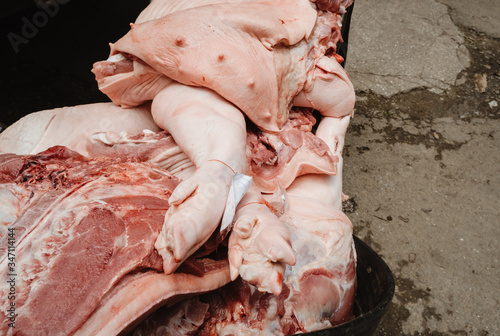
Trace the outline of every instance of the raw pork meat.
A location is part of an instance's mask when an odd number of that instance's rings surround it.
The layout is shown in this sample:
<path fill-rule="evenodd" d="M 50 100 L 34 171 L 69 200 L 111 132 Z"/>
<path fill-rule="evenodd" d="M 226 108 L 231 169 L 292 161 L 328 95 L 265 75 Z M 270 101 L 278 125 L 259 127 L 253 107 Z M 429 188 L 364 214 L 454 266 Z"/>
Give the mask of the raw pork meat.
<path fill-rule="evenodd" d="M 315 175 L 308 174 L 299 178 L 287 189 L 289 208 L 281 218 L 292 234 L 292 243 L 295 250 L 297 263 L 295 267 L 289 269 L 285 275 L 285 283 L 283 292 L 279 297 L 287 302 L 288 311 L 271 312 L 264 318 L 260 312 L 249 313 L 260 307 L 250 303 L 246 305 L 249 316 L 261 321 L 253 332 L 258 334 L 264 327 L 269 328 L 279 322 L 281 330 L 286 333 L 302 330 L 312 330 L 327 326 L 333 322 L 340 322 L 349 315 L 349 306 L 352 301 L 354 277 L 353 249 L 349 246 L 352 229 L 347 219 L 337 211 L 337 197 L 331 197 L 340 193 L 339 176 Z M 86 148 L 95 155 L 114 157 L 126 157 L 133 161 L 148 160 L 162 163 L 173 168 L 178 166 L 177 162 L 185 162 L 186 158 L 179 160 L 180 153 L 171 136 L 165 133 L 145 133 L 135 136 L 128 136 L 124 134 L 102 133 L 94 135 L 91 145 Z M 272 266 L 262 260 L 262 254 L 252 255 L 252 249 L 265 249 L 278 246 L 273 240 L 264 244 L 254 239 L 259 233 L 262 225 L 272 225 L 273 220 L 262 220 L 267 213 L 260 214 L 259 209 L 267 210 L 266 204 L 271 203 L 249 193 L 237 213 L 237 221 L 230 239 L 230 249 L 236 245 L 243 246 L 242 250 L 247 256 L 246 260 L 232 262 L 233 268 L 241 269 L 241 273 L 251 273 L 247 276 L 251 281 L 258 267 L 248 270 L 251 264 Z M 330 146 L 336 156 L 341 157 L 344 133 L 347 126 L 349 117 L 343 119 L 325 118 L 319 125 L 317 134 L 322 137 L 335 140 Z M 330 306 L 307 305 L 297 306 L 298 298 L 304 296 L 307 286 L 300 283 L 320 283 L 323 289 L 330 281 L 331 295 Z M 112 320 L 102 312 L 89 318 L 101 320 L 104 330 L 117 330 L 116 321 L 129 323 L 135 318 L 142 315 L 149 308 Z M 132 300 L 134 296 L 126 296 L 127 291 L 122 291 L 107 302 L 117 302 L 124 307 L 134 307 L 138 304 Z M 20 169 L 19 156 L 5 155 L 9 160 L 2 172 L 12 178 L 11 167 Z M 245 326 L 246 320 L 235 319 L 224 321 L 224 328 L 228 330 Z M 22 197 L 14 197 L 12 214 L 22 203 Z M 167 285 L 165 291 L 157 294 L 164 297 L 171 295 L 172 288 Z M 272 302 L 278 299 L 265 293 L 262 300 Z M 43 186 L 43 179 L 37 178 L 33 188 Z M 260 218 L 258 228 L 253 227 L 256 223 L 251 218 Z M 141 283 L 155 283 L 141 276 Z M 274 292 L 272 278 L 267 289 Z M 304 250 L 313 248 L 316 254 L 312 255 Z M 170 153 L 176 160 L 170 161 L 166 153 Z M 13 195 L 23 195 L 20 191 L 9 192 Z M 204 329 L 211 323 L 211 319 L 204 322 Z M 84 326 L 92 326 L 96 322 L 87 322 Z M 278 247 L 278 252 L 283 252 L 286 247 Z M 249 290 L 248 285 L 241 285 L 245 291 Z M 157 300 L 152 300 L 151 307 L 155 307 Z M 106 307 L 103 299 L 99 306 Z M 251 208 L 250 216 L 244 212 Z M 149 284 L 139 288 L 152 288 Z M 83 174 L 79 174 L 81 178 L 89 178 Z M 25 190 L 24 197 L 28 197 L 29 193 Z M 159 278 L 156 272 L 152 279 Z M 323 316 L 323 320 L 318 321 L 318 316 Z M 118 312 L 128 312 L 125 308 Z M 283 267 L 276 263 L 274 267 Z M 99 308 L 101 312 L 108 308 Z M 307 298 L 315 293 L 308 293 Z M 246 229 L 244 223 L 250 224 Z M 94 159 L 101 162 L 105 159 Z M 105 189 L 104 194 L 110 193 Z"/>
<path fill-rule="evenodd" d="M 164 215 L 169 206 L 168 200 L 179 181 L 172 175 L 148 164 L 132 161 L 123 157 L 88 159 L 64 147 L 54 147 L 37 155 L 21 156 L 7 154 L 0 156 L 0 189 L 3 196 L 2 211 L 11 214 L 3 218 L 0 234 L 1 252 L 0 268 L 2 273 L 1 296 L 6 298 L 9 288 L 6 277 L 13 272 L 8 270 L 7 228 L 14 230 L 16 242 L 15 257 L 15 301 L 16 314 L 15 328 L 9 328 L 6 314 L 10 301 L 3 301 L 1 329 L 3 334 L 36 335 L 66 335 L 76 331 L 99 305 L 104 304 L 103 298 L 126 274 L 148 269 L 154 270 L 155 277 L 146 277 L 146 272 L 141 278 L 160 285 L 149 297 L 145 294 L 143 303 L 135 308 L 144 310 L 127 322 L 131 323 L 145 312 L 169 298 L 194 291 L 196 293 L 217 288 L 229 281 L 229 274 L 226 261 L 221 267 L 203 270 L 204 277 L 176 274 L 171 277 L 162 274 L 162 260 L 154 248 L 154 244 L 163 223 Z M 185 284 L 182 288 L 172 287 L 180 278 Z M 144 290 L 150 285 L 146 283 L 138 286 Z M 103 321 L 111 318 L 102 313 Z M 118 326 L 123 329 L 128 323 L 123 323 Z M 117 296 L 123 300 L 124 292 Z"/>
<path fill-rule="evenodd" d="M 289 115 L 289 120 L 280 132 L 276 133 L 263 132 L 259 130 L 251 130 L 247 131 L 247 172 L 254 177 L 255 182 L 261 192 L 272 193 L 280 185 L 285 188 L 289 187 L 297 176 L 308 174 L 322 174 L 335 175 L 338 158 L 331 152 L 326 143 L 311 132 L 316 120 L 308 110 L 293 108 Z"/>
<path fill-rule="evenodd" d="M 311 6 L 308 0 L 295 0 L 291 1 L 277 0 L 265 2 L 251 2 L 219 3 L 176 11 L 162 18 L 132 25 L 131 31 L 112 46 L 111 55 L 121 53 L 135 56 L 162 74 L 183 84 L 207 87 L 213 90 L 240 108 L 254 123 L 266 130 L 277 131 L 287 120 L 289 104 L 293 97 L 301 90 L 306 78 L 305 69 L 307 46 L 305 40 L 310 34 L 316 22 L 317 13 Z"/>
<path fill-rule="evenodd" d="M 130 107 L 153 99 L 152 115 L 159 126 L 171 133 L 179 146 L 191 160 L 197 169 L 192 177 L 184 181 L 174 193 L 171 201 L 174 206 L 167 214 L 165 224 L 156 246 L 164 259 L 165 272 L 171 272 L 211 236 L 222 216 L 224 203 L 230 184 L 231 171 L 246 172 L 242 137 L 245 133 L 245 121 L 238 115 L 240 110 L 259 128 L 262 135 L 250 140 L 255 144 L 259 153 L 258 147 L 271 147 L 283 157 L 276 170 L 266 176 L 261 169 L 262 163 L 255 165 L 261 172 L 256 182 L 263 192 L 269 192 L 276 188 L 278 181 L 288 186 L 296 176 L 308 173 L 335 173 L 336 158 L 332 157 L 324 143 L 309 132 L 301 133 L 289 126 L 282 129 L 289 119 L 289 107 L 296 96 L 296 105 L 317 108 L 324 116 L 341 117 L 353 111 L 345 108 L 351 104 L 350 99 L 342 106 L 330 103 L 351 90 L 350 82 L 333 64 L 338 64 L 334 52 L 340 29 L 338 21 L 349 1 L 330 3 L 320 1 L 318 10 L 308 0 L 283 1 L 237 1 L 221 2 L 201 1 L 196 3 L 155 1 L 139 18 L 136 24 L 131 24 L 131 31 L 111 47 L 111 58 L 106 61 L 96 63 L 93 70 L 101 88 L 114 102 L 124 107 Z M 334 98 L 325 100 L 322 95 L 325 89 L 336 89 Z M 280 131 L 281 137 L 267 133 Z M 321 9 L 333 9 L 339 12 L 328 12 Z M 213 162 L 225 163 L 227 168 Z M 279 172 L 282 178 L 275 180 Z"/>
<path fill-rule="evenodd" d="M 285 335 L 322 329 L 342 323 L 352 318 L 352 306 L 354 301 L 356 256 L 352 238 L 352 225 L 345 215 L 320 198 L 329 187 L 325 186 L 314 198 L 288 194 L 289 208 L 280 218 L 290 231 L 297 262 L 294 266 L 287 266 L 282 291 L 277 295 L 262 292 L 250 284 L 239 279 L 216 291 L 199 297 L 190 299 L 168 310 L 159 311 L 148 318 L 134 330 L 132 335 L 177 334 L 180 325 L 188 326 L 190 334 L 201 335 Z M 207 311 L 202 323 L 191 323 L 186 312 L 187 306 L 196 311 Z M 248 232 L 259 228 L 248 227 L 244 233 L 237 223 L 230 239 L 230 250 L 235 235 L 249 236 Z M 307 190 L 307 181 L 301 181 L 305 192 L 309 193 L 316 188 L 314 179 Z M 259 244 L 250 244 L 243 253 L 252 254 L 252 248 L 259 248 Z"/>
<path fill-rule="evenodd" d="M 104 132 L 128 132 L 132 134 L 140 133 L 144 129 L 159 131 L 159 127 L 155 124 L 150 115 L 150 109 L 148 105 L 127 109 L 123 109 L 111 103 L 98 103 L 71 107 L 65 107 L 32 113 L 21 119 L 0 134 L 0 153 L 31 154 L 36 154 L 55 145 L 63 145 L 83 155 L 88 154 L 88 140 L 93 133 Z"/>
<path fill-rule="evenodd" d="M 62 334 L 69 332 L 115 334 L 163 304 L 171 305 L 185 295 L 212 290 L 240 276 L 246 283 L 238 280 L 225 289 L 201 298 L 184 302 L 166 314 L 182 320 L 166 319 L 165 323 L 145 322 L 151 328 L 169 333 L 232 334 L 291 333 L 321 329 L 350 319 L 355 285 L 355 254 L 350 221 L 340 212 L 343 140 L 354 102 L 353 87 L 334 50 L 340 36 L 339 16 L 352 1 L 221 1 L 201 0 L 193 2 L 155 0 L 139 17 L 129 33 L 112 46 L 110 59 L 93 65 L 98 85 L 115 103 L 129 110 L 99 104 L 41 113 L 18 123 L 0 137 L 0 152 L 33 153 L 59 143 L 95 158 L 87 159 L 65 149 L 53 149 L 39 157 L 81 163 L 78 169 L 70 164 L 69 173 L 97 165 L 100 171 L 80 171 L 79 179 L 88 174 L 101 182 L 83 202 L 80 192 L 94 185 L 92 181 L 61 199 L 69 180 L 58 162 L 49 164 L 50 173 L 36 167 L 27 178 L 45 191 L 38 194 L 22 184 L 12 184 L 12 171 L 24 172 L 19 157 L 6 155 L 6 226 L 17 222 L 22 236 L 20 259 L 32 269 L 24 278 L 19 323 L 30 332 L 30 328 L 54 328 Z M 81 244 L 74 234 L 92 235 L 98 223 L 111 233 L 98 242 L 105 246 L 105 266 L 84 266 L 84 270 L 102 270 L 116 262 L 121 266 L 104 276 L 98 291 L 85 301 L 70 293 L 57 300 L 74 299 L 81 305 L 64 326 L 67 311 L 56 311 L 52 322 L 31 327 L 30 319 L 36 318 L 36 303 L 45 302 L 51 282 L 38 284 L 38 272 L 47 272 L 49 279 L 70 264 L 64 260 L 73 256 L 71 246 Z M 216 246 L 211 239 L 221 219 L 235 171 L 250 174 L 256 181 L 238 207 L 228 246 L 229 264 L 205 259 L 193 261 L 192 255 L 205 255 Z M 141 192 L 155 193 L 165 175 L 175 182 L 162 195 L 163 206 L 150 208 L 151 199 Z M 79 132 L 68 135 L 58 131 L 70 123 L 69 115 L 86 111 L 94 117 L 82 121 Z M 40 125 L 39 130 L 20 144 L 15 142 L 23 125 Z M 111 202 L 106 178 L 126 190 L 125 195 Z M 129 258 L 129 239 L 143 239 L 142 251 Z M 309 109 L 317 109 L 323 117 L 315 135 L 311 131 L 315 121 Z M 154 224 L 148 222 L 149 234 L 139 237 L 148 213 L 154 213 Z M 121 122 L 105 126 L 100 123 L 98 109 L 111 120 L 118 118 Z M 63 244 L 50 240 L 60 219 Z M 263 194 L 273 192 L 286 201 L 280 203 Z M 32 229 L 27 221 L 30 215 L 40 219 Z M 63 209 L 59 206 L 76 198 L 78 202 Z M 17 211 L 26 205 L 26 211 L 17 221 Z M 48 247 L 33 238 L 39 232 Z M 41 199 L 33 209 L 27 199 Z M 182 179 L 177 180 L 159 168 L 166 169 Z M 56 213 L 55 225 L 45 221 Z M 134 136 L 146 127 L 154 130 Z M 116 167 L 125 178 L 116 178 Z M 156 133 L 158 126 L 169 133 Z M 47 185 L 58 191 L 46 192 Z M 141 161 L 150 161 L 157 169 Z M 47 265 L 46 271 L 35 266 Z M 138 292 L 145 296 L 137 301 Z M 115 315 L 108 313 L 119 307 Z"/>

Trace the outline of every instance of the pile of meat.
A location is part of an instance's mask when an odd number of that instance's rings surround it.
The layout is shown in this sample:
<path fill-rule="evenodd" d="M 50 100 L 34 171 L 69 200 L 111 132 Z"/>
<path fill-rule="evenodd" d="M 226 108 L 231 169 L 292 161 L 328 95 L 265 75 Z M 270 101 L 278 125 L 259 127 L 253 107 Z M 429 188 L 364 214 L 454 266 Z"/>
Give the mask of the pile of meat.
<path fill-rule="evenodd" d="M 1 303 L 0 333 L 8 335 L 110 335 L 129 332 L 134 335 L 285 335 L 328 328 L 351 319 L 355 288 L 356 257 L 350 220 L 341 212 L 342 190 L 342 147 L 355 100 L 352 85 L 335 52 L 340 36 L 340 19 L 351 0 L 275 0 L 271 1 L 219 0 L 153 0 L 122 39 L 112 45 L 109 59 L 96 63 L 93 70 L 101 90 L 114 102 L 61 108 L 30 114 L 0 134 L 0 295 L 9 299 Z"/>

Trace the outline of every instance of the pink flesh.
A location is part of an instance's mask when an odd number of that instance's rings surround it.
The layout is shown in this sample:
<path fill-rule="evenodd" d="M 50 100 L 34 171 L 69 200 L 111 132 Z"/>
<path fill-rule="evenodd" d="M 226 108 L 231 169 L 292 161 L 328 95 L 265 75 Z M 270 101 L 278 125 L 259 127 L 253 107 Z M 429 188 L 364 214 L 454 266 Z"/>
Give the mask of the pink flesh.
<path fill-rule="evenodd" d="M 306 174 L 322 174 L 335 175 L 338 157 L 330 151 L 325 142 L 314 135 L 311 130 L 315 122 L 314 117 L 307 111 L 291 112 L 290 119 L 278 134 L 262 131 L 256 134 L 249 130 L 247 134 L 248 152 L 248 173 L 254 177 L 254 181 L 262 192 L 270 193 L 274 191 L 278 184 L 285 188 L 289 187 L 297 177 Z"/>
<path fill-rule="evenodd" d="M 0 153 L 35 154 L 57 145 L 63 145 L 84 155 L 88 155 L 87 148 L 90 136 L 98 132 L 128 132 L 133 134 L 142 132 L 144 128 L 154 131 L 160 130 L 151 117 L 148 105 L 125 110 L 111 103 L 97 103 L 72 107 L 66 107 L 32 113 L 21 119 L 0 134 Z M 31 132 L 26 132 L 27 128 Z"/>
<path fill-rule="evenodd" d="M 153 99 L 163 88 L 170 85 L 173 81 L 169 78 L 159 73 L 149 66 L 139 61 L 125 58 L 119 61 L 102 61 L 94 63 L 92 72 L 95 74 L 100 90 L 104 93 L 117 105 L 123 108 L 131 108 L 142 104 Z"/>
<path fill-rule="evenodd" d="M 257 186 L 251 186 L 241 201 L 236 213 L 236 221 L 229 239 L 228 252 L 232 281 L 239 275 L 246 281 L 254 285 L 261 291 L 271 292 L 277 295 L 280 293 L 286 264 L 293 265 L 295 261 L 294 251 L 291 247 L 290 236 L 286 226 L 266 205 Z"/>
<path fill-rule="evenodd" d="M 198 105 L 194 115 L 190 114 L 191 108 L 181 108 L 182 113 L 169 114 L 162 108 L 191 100 L 204 100 L 203 91 L 184 88 L 179 90 L 194 93 L 190 95 L 172 95 L 165 101 L 165 93 L 177 86 L 170 78 L 185 84 L 209 87 L 237 106 L 261 128 L 268 144 L 279 153 L 276 161 L 280 167 L 254 172 L 255 180 L 261 179 L 261 191 L 273 191 L 276 185 L 272 178 L 281 178 L 280 183 L 289 187 L 292 207 L 282 218 L 291 232 L 297 254 L 298 264 L 287 271 L 283 294 L 277 297 L 259 293 L 252 299 L 240 293 L 238 299 L 227 294 L 221 294 L 229 304 L 227 310 L 233 318 L 222 322 L 225 331 L 236 333 L 250 320 L 250 328 L 259 332 L 274 327 L 278 320 L 284 333 L 316 329 L 344 321 L 350 314 L 354 292 L 354 257 L 350 236 L 352 229 L 348 220 L 337 213 L 325 210 L 331 207 L 338 210 L 341 191 L 341 154 L 343 139 L 354 101 L 349 78 L 334 58 L 323 57 L 325 50 L 339 38 L 336 14 L 320 12 L 313 30 L 314 20 L 288 24 L 285 28 L 275 22 L 267 23 L 276 13 L 271 10 L 261 17 L 262 21 L 248 23 L 247 14 L 255 5 L 225 4 L 183 12 L 133 27 L 131 32 L 115 45 L 112 52 L 123 52 L 126 60 L 117 62 L 99 62 L 94 69 L 101 89 L 122 107 L 132 107 L 152 99 L 160 109 L 152 109 L 156 122 L 171 132 L 177 142 L 159 139 L 158 144 L 167 142 L 168 149 L 177 151 L 182 158 L 171 159 L 170 153 L 158 151 L 159 145 L 135 154 L 128 145 L 115 144 L 112 148 L 84 147 L 96 153 L 132 154 L 135 158 L 152 160 L 164 156 L 167 168 L 192 163 L 199 168 L 210 158 L 231 159 L 246 142 L 213 130 L 204 136 L 199 131 L 177 132 L 193 124 L 192 120 L 216 120 L 223 102 Z M 267 131 L 277 131 L 287 122 L 288 106 L 293 97 L 296 105 L 316 108 L 325 116 L 318 129 L 318 138 L 309 133 L 305 125 L 285 127 L 276 135 Z M 210 236 L 210 230 L 191 230 L 193 236 L 175 240 L 181 245 L 190 241 L 185 258 Z M 207 39 L 201 24 L 212 24 L 218 31 L 233 35 L 235 49 L 227 50 L 227 40 Z M 127 197 L 117 197 L 105 201 L 113 206 L 138 207 L 156 203 L 139 196 L 135 202 L 128 202 Z M 26 200 L 27 193 L 8 186 L 9 206 L 13 210 Z M 348 1 L 317 1 L 319 8 L 342 12 Z M 31 142 L 38 146 L 67 141 L 67 135 L 57 138 L 50 133 L 41 134 L 39 143 Z M 228 23 L 208 18 L 210 13 L 221 8 L 237 19 Z M 215 164 L 201 175 L 205 179 L 224 174 L 225 166 Z M 256 273 L 255 277 L 243 272 L 242 276 L 258 285 L 264 283 L 270 272 Z M 235 62 L 236 57 L 248 58 L 250 54 L 237 48 L 237 42 L 257 52 L 256 59 Z M 306 263 L 302 253 L 305 245 L 317 247 L 312 263 Z M 177 2 L 171 11 L 212 3 L 208 0 L 193 3 Z M 71 146 L 88 145 L 88 133 L 93 129 L 85 129 L 86 133 L 78 134 Z M 252 158 L 261 163 L 274 160 L 273 153 L 262 151 Z M 141 267 L 158 267 L 158 258 L 152 254 L 141 261 Z M 30 233 L 29 221 L 42 215 L 35 211 L 23 217 L 26 233 Z M 200 50 L 190 44 L 202 37 L 212 47 Z M 304 175 L 293 182 L 296 176 L 307 173 L 334 173 L 334 160 L 338 161 L 336 175 Z M 216 211 L 204 217 L 194 217 L 216 224 L 218 215 Z M 160 31 L 150 32 L 160 25 L 170 26 L 171 38 Z M 131 315 L 120 315 L 123 321 L 131 321 L 143 313 L 139 310 Z M 241 157 L 229 164 L 244 172 Z M 62 196 L 54 192 L 53 199 L 41 198 L 49 204 L 59 201 Z M 95 316 L 112 326 L 111 316 L 104 314 Z M 295 16 L 296 7 L 284 12 L 282 7 L 277 13 Z M 120 294 L 115 297 L 122 304 L 133 298 Z M 219 75 L 233 78 L 236 72 L 239 86 L 231 80 L 220 80 Z M 264 247 L 272 250 L 274 243 L 271 234 Z M 118 223 L 110 213 L 102 214 L 111 223 Z M 34 262 L 30 271 L 40 271 L 41 265 Z M 321 286 L 328 295 L 321 297 L 316 286 Z M 249 245 L 249 251 L 259 246 L 259 239 Z M 324 298 L 324 305 L 317 304 L 313 297 Z M 156 49 L 159 45 L 169 49 L 160 52 L 161 60 Z M 272 2 L 273 11 L 285 2 Z M 248 319 L 241 314 L 241 306 L 246 307 Z M 253 214 L 261 217 L 269 215 L 259 210 Z M 140 21 L 150 19 L 147 9 Z M 85 224 L 97 215 L 93 213 L 81 224 Z M 155 0 L 152 5 L 163 7 L 160 0 Z M 279 41 L 285 45 L 294 44 L 294 48 L 283 48 Z M 256 267 L 267 265 L 265 257 Z M 228 113 L 223 119 L 229 120 L 235 116 Z M 175 62 L 184 62 L 178 71 Z M 64 129 L 67 120 L 55 129 Z M 99 131 L 120 131 L 116 129 L 99 129 Z M 202 326 L 201 334 L 206 330 L 208 322 Z M 176 21 L 184 20 L 182 25 L 175 26 Z M 0 137 L 0 151 L 5 137 Z M 141 37 L 141 42 L 134 41 L 134 37 Z M 189 38 L 183 35 L 195 31 Z M 47 125 L 55 126 L 51 118 Z M 49 183 L 61 183 L 58 178 Z M 284 304 L 285 298 L 289 304 L 286 310 Z M 47 206 L 38 202 L 39 209 Z M 244 31 L 243 37 L 234 33 Z M 276 312 L 269 308 L 277 306 Z M 309 35 L 309 41 L 302 40 Z"/>
<path fill-rule="evenodd" d="M 319 110 L 323 116 L 339 118 L 352 114 L 355 101 L 354 89 L 347 73 L 333 57 L 323 56 L 318 62 L 315 71 L 315 79 L 312 88 L 303 91 L 296 96 L 293 103 L 296 106 L 310 107 Z"/>
<path fill-rule="evenodd" d="M 34 203 L 23 204 L 19 219 L 12 224 L 16 231 L 16 245 L 18 275 L 16 303 L 17 309 L 16 330 L 21 330 L 26 334 L 67 334 L 77 329 L 88 317 L 95 308 L 104 294 L 125 274 L 132 270 L 146 267 L 161 270 L 161 260 L 153 248 L 153 244 L 163 223 L 164 214 L 168 207 L 168 198 L 179 181 L 166 172 L 159 174 L 145 164 L 128 162 L 122 159 L 103 159 L 89 160 L 67 149 L 56 147 L 38 155 L 20 158 L 26 164 L 20 169 L 6 169 L 11 178 L 9 182 L 4 178 L 1 188 L 10 184 L 19 185 L 33 193 Z M 4 254 L 0 266 L 4 278 L 8 272 Z M 3 320 L 2 325 L 4 332 L 11 331 Z M 3 285 L 0 290 L 4 295 L 7 288 Z M 58 302 L 58 306 L 52 306 L 51 302 Z"/>
<path fill-rule="evenodd" d="M 316 199 L 289 195 L 290 209 L 280 218 L 289 228 L 297 260 L 296 266 L 287 266 L 282 292 L 277 296 L 257 291 L 255 287 L 239 279 L 216 291 L 200 297 L 200 301 L 209 305 L 208 316 L 199 329 L 193 327 L 199 335 L 211 335 L 215 334 L 234 335 L 291 334 L 322 329 L 345 322 L 351 318 L 355 289 L 355 252 L 352 240 L 352 225 L 345 215 L 332 209 Z M 173 334 L 178 327 L 172 320 L 177 308 L 173 308 L 167 315 L 152 317 L 144 324 L 138 325 L 137 336 L 145 329 L 150 333 L 163 330 Z M 231 238 L 238 230 L 236 226 Z"/>
<path fill-rule="evenodd" d="M 171 273 L 188 257 L 207 241 L 217 227 L 222 217 L 228 193 L 234 173 L 245 171 L 245 140 L 246 134 L 244 118 L 237 108 L 212 91 L 205 88 L 191 87 L 177 84 L 165 88 L 155 97 L 152 107 L 152 113 L 156 122 L 173 136 L 180 148 L 194 164 L 196 171 L 176 188 L 171 199 L 172 206 L 167 213 L 164 226 L 155 246 L 164 259 L 164 269 L 166 273 Z"/>
<path fill-rule="evenodd" d="M 193 8 L 172 13 L 166 17 L 133 25 L 131 31 L 112 46 L 112 54 L 122 53 L 134 55 L 162 74 L 183 84 L 209 87 L 237 106 L 255 123 L 261 128 L 276 131 L 285 123 L 288 115 L 288 105 L 295 94 L 300 91 L 305 81 L 305 60 L 307 45 L 298 43 L 309 36 L 315 24 L 316 12 L 306 0 L 295 0 L 293 5 L 286 1 L 229 3 L 221 3 Z M 303 69 L 297 72 L 297 66 L 302 58 Z M 294 44 L 296 48 L 283 48 Z M 280 62 L 275 62 L 275 57 L 279 58 Z"/>
<path fill-rule="evenodd" d="M 230 281 L 227 261 L 216 262 L 209 260 L 202 261 L 208 267 L 201 276 L 180 273 L 168 275 L 152 271 L 124 277 L 111 292 L 106 295 L 91 316 L 74 335 L 117 335 L 125 329 L 129 329 L 140 322 L 141 318 L 159 307 L 164 305 L 168 307 L 190 295 L 202 293 L 217 289 Z"/>

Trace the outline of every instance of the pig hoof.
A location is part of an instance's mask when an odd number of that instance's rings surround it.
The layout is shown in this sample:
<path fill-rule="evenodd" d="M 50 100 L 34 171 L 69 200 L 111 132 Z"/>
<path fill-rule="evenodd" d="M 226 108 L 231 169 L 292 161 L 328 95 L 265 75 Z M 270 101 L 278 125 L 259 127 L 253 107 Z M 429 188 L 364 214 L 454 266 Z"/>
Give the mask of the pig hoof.
<path fill-rule="evenodd" d="M 259 290 L 279 294 L 281 290 L 285 264 L 295 265 L 295 258 L 287 228 L 263 203 L 252 203 L 240 208 L 237 213 L 237 219 L 229 240 L 229 257 L 231 277 L 233 280 L 239 275 L 246 281 L 258 287 Z"/>
<path fill-rule="evenodd" d="M 156 248 L 164 260 L 164 271 L 167 275 L 172 272 L 207 241 L 219 224 L 223 213 L 232 176 L 217 171 L 212 167 L 225 168 L 221 165 L 211 165 L 207 168 L 199 168 L 192 177 L 180 183 L 173 192 L 169 200 L 171 205 L 166 215 L 163 228 L 157 240 Z"/>

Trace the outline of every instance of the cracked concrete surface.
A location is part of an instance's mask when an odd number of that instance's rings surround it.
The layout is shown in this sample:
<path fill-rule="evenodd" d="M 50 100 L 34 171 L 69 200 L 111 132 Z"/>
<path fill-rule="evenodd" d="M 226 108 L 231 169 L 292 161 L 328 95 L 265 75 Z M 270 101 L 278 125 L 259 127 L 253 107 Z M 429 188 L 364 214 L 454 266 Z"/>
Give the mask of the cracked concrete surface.
<path fill-rule="evenodd" d="M 500 125 L 498 104 L 500 100 L 500 40 L 476 23 L 477 16 L 486 15 L 487 19 L 500 32 L 499 6 L 482 1 L 480 11 L 458 19 L 456 15 L 471 5 L 462 1 L 376 1 L 356 0 L 351 26 L 347 64 L 358 96 L 355 113 L 346 138 L 344 178 L 344 192 L 355 200 L 357 207 L 348 215 L 353 222 L 355 233 L 379 253 L 393 270 L 396 283 L 396 292 L 392 304 L 375 335 L 500 335 L 500 324 L 497 309 L 500 303 L 500 254 L 498 250 L 500 207 Z"/>
<path fill-rule="evenodd" d="M 350 32 L 349 52 L 347 66 L 357 90 L 368 91 L 388 97 L 400 92 L 422 87 L 443 90 L 454 84 L 458 74 L 470 64 L 470 56 L 464 45 L 464 38 L 451 20 L 447 7 L 433 0 L 411 1 L 386 0 L 364 1 L 356 0 L 352 19 L 353 23 Z"/>
<path fill-rule="evenodd" d="M 499 27 L 500 15 L 500 2 L 497 0 L 476 0 L 473 2 L 466 0 L 437 0 L 441 3 L 450 6 L 451 15 L 456 23 L 462 26 L 469 27 L 495 38 L 500 38 L 500 31 Z"/>

